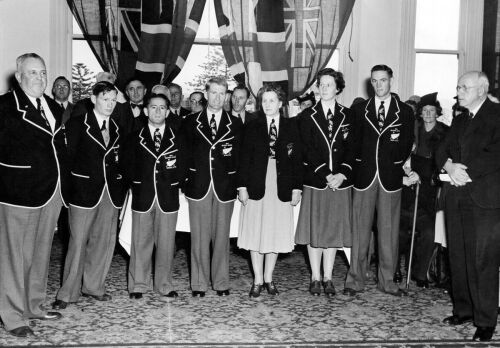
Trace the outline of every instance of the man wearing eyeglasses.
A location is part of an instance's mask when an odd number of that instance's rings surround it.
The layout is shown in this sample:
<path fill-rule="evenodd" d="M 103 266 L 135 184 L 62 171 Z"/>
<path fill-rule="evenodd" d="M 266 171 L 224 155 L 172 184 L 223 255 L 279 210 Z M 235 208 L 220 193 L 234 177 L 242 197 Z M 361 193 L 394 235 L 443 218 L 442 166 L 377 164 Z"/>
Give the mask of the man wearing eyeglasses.
<path fill-rule="evenodd" d="M 472 340 L 487 341 L 491 340 L 497 321 L 499 269 L 500 259 L 500 106 L 490 101 L 487 97 L 489 83 L 486 75 L 478 71 L 471 71 L 460 77 L 457 87 L 457 97 L 459 105 L 468 109 L 454 119 L 449 133 L 436 155 L 437 165 L 448 174 L 451 186 L 446 195 L 445 215 L 447 220 L 448 242 L 453 299 L 453 314 L 443 319 L 443 323 L 454 326 L 472 321 L 477 328 Z"/>

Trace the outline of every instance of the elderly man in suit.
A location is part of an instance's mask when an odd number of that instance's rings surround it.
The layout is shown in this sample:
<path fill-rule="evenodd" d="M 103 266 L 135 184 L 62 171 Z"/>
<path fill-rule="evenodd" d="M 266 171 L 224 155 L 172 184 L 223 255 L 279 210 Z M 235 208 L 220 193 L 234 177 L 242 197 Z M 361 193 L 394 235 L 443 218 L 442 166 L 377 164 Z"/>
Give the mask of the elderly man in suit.
<path fill-rule="evenodd" d="M 125 90 L 128 100 L 126 103 L 116 105 L 121 109 L 118 115 L 118 123 L 121 128 L 123 137 L 124 136 L 142 129 L 146 124 L 147 126 L 148 118 L 144 111 L 144 100 L 147 90 L 144 83 L 138 78 L 133 77 L 127 81 Z"/>
<path fill-rule="evenodd" d="M 0 316 L 6 330 L 14 336 L 25 337 L 35 335 L 28 324 L 28 319 L 54 320 L 62 318 L 59 312 L 47 312 L 40 306 L 45 302 L 48 270 L 52 240 L 62 202 L 61 185 L 65 184 L 66 161 L 65 156 L 64 130 L 61 128 L 62 108 L 44 93 L 47 85 L 47 73 L 44 61 L 40 56 L 34 53 L 26 53 L 16 59 L 17 69 L 15 77 L 20 86 L 0 97 Z"/>
<path fill-rule="evenodd" d="M 250 91 L 245 85 L 239 85 L 234 88 L 231 98 L 232 115 L 240 118 L 243 124 L 246 124 L 251 121 L 257 118 L 257 115 L 249 112 L 245 110 L 246 104 L 250 95 Z"/>
<path fill-rule="evenodd" d="M 458 103 L 469 110 L 454 118 L 450 131 L 436 154 L 437 165 L 446 171 L 451 181 L 451 186 L 446 195 L 445 210 L 447 224 L 450 267 L 452 283 L 453 314 L 442 321 L 449 325 L 460 325 L 472 321 L 477 328 L 472 340 L 490 341 L 497 323 L 500 253 L 500 106 L 490 101 L 487 97 L 489 83 L 486 75 L 481 72 L 473 71 L 465 74 L 459 79 L 457 87 Z"/>
<path fill-rule="evenodd" d="M 69 119 L 74 105 L 69 101 L 69 97 L 71 93 L 71 86 L 69 80 L 63 76 L 58 76 L 54 81 L 52 89 L 52 94 L 55 100 L 64 110 L 62 118 L 62 123 L 65 124 Z"/>
<path fill-rule="evenodd" d="M 151 288 L 151 274 L 153 249 L 156 246 L 154 268 L 154 290 L 167 297 L 177 297 L 178 293 L 174 289 L 172 277 L 177 217 L 179 206 L 179 187 L 182 182 L 184 172 L 182 148 L 179 139 L 165 121 L 167 115 L 169 103 L 167 97 L 161 94 L 152 94 L 148 100 L 145 110 L 148 118 L 148 124 L 127 138 L 123 147 L 123 169 L 126 181 L 132 185 L 132 243 L 128 276 L 128 283 L 129 295 L 131 299 L 142 299 L 142 294 Z"/>
<path fill-rule="evenodd" d="M 240 149 L 242 124 L 240 119 L 231 115 L 222 109 L 227 88 L 227 80 L 220 78 L 211 78 L 206 85 L 208 105 L 204 112 L 190 114 L 182 123 L 181 134 L 185 139 L 188 169 L 184 192 L 188 199 L 190 219 L 191 237 L 191 287 L 193 296 L 203 297 L 209 286 L 210 274 L 212 281 L 212 286 L 219 296 L 229 296 L 229 243 L 230 223 L 235 199 L 237 195 L 236 173 Z M 213 255 L 210 263 L 210 247 L 211 243 L 213 248 Z"/>
<path fill-rule="evenodd" d="M 81 290 L 82 295 L 100 301 L 109 301 L 112 297 L 105 292 L 105 279 L 111 263 L 116 237 L 118 212 L 124 201 L 124 186 L 119 164 L 119 157 L 121 138 L 120 129 L 111 116 L 116 104 L 116 90 L 110 82 L 98 82 L 93 88 L 91 100 L 94 105 L 93 111 L 70 119 L 66 126 L 70 171 L 70 189 L 68 193 L 70 232 L 70 237 L 63 275 L 63 283 L 52 306 L 55 309 L 65 309 L 69 303 L 75 302 L 79 299 Z"/>
<path fill-rule="evenodd" d="M 182 121 L 187 115 L 191 113 L 189 110 L 181 106 L 182 101 L 183 97 L 182 89 L 180 85 L 171 82 L 168 86 L 169 95 L 168 97 L 170 102 L 169 111 L 167 118 L 167 122 L 174 130 L 176 133 L 179 129 Z"/>
<path fill-rule="evenodd" d="M 353 206 L 353 235 L 350 268 L 345 283 L 344 294 L 352 296 L 364 289 L 368 259 L 367 257 L 375 210 L 377 214 L 377 239 L 379 263 L 378 270 L 378 289 L 394 296 L 406 296 L 407 292 L 399 288 L 393 279 L 398 259 L 398 253 L 401 194 L 404 171 L 403 166 L 411 151 L 414 138 L 414 117 L 411 108 L 397 99 L 391 92 L 393 73 L 391 68 L 385 65 L 376 65 L 371 70 L 371 83 L 376 96 L 353 107 L 355 118 L 354 122 L 355 156 Z"/>

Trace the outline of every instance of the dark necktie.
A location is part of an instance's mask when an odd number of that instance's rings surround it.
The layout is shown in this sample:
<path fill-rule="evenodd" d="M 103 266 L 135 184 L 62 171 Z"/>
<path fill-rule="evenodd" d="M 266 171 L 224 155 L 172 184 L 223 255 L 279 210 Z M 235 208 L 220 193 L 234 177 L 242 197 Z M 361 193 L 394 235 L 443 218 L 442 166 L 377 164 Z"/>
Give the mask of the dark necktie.
<path fill-rule="evenodd" d="M 333 114 L 331 110 L 332 109 L 329 109 L 327 114 L 328 126 L 328 137 L 330 141 L 332 140 L 333 136 Z"/>
<path fill-rule="evenodd" d="M 270 125 L 269 130 L 269 157 L 272 159 L 276 158 L 275 157 L 275 146 L 277 138 L 277 128 L 275 123 L 275 119 L 273 118 Z"/>
<path fill-rule="evenodd" d="M 132 108 L 133 109 L 137 108 L 141 108 L 142 106 L 142 104 L 140 104 L 130 103 L 130 104 Z"/>
<path fill-rule="evenodd" d="M 154 141 L 156 152 L 159 152 L 160 149 L 162 136 L 161 135 L 159 127 L 158 129 L 157 127 L 154 133 Z"/>
<path fill-rule="evenodd" d="M 104 120 L 101 128 L 101 132 L 106 146 L 108 146 L 110 138 L 109 135 L 109 131 L 106 126 L 106 120 Z"/>
<path fill-rule="evenodd" d="M 41 115 L 45 122 L 47 126 L 51 129 L 51 127 L 49 123 L 43 108 L 41 104 L 41 102 L 40 98 L 36 98 L 37 105 L 37 109 Z"/>
<path fill-rule="evenodd" d="M 215 140 L 217 132 L 217 128 L 215 118 L 215 114 L 212 114 L 212 116 L 210 122 L 210 126 L 211 130 L 212 140 Z"/>
<path fill-rule="evenodd" d="M 60 103 L 60 104 L 63 109 L 64 110 L 65 110 L 64 103 Z"/>
<path fill-rule="evenodd" d="M 174 111 L 175 116 L 178 116 L 178 112 L 179 111 L 175 110 Z"/>
<path fill-rule="evenodd" d="M 382 130 L 384 125 L 385 119 L 385 112 L 384 101 L 381 101 L 381 103 L 378 109 L 378 121 L 379 129 Z"/>

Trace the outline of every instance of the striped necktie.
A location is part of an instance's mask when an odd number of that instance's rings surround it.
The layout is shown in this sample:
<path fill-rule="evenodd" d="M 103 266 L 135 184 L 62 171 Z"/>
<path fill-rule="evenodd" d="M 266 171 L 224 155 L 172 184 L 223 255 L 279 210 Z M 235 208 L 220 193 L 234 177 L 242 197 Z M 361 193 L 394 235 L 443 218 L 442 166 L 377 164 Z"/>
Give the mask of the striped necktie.
<path fill-rule="evenodd" d="M 333 136 L 333 114 L 331 110 L 332 109 L 329 109 L 327 114 L 328 126 L 328 137 L 330 141 L 332 140 Z"/>
<path fill-rule="evenodd" d="M 106 146 L 108 146 L 110 138 L 109 133 L 109 131 L 107 127 L 106 126 L 106 120 L 104 120 L 101 128 L 101 132 Z"/>
<path fill-rule="evenodd" d="M 157 152 L 159 152 L 161 144 L 161 142 L 162 138 L 159 127 L 158 129 L 157 127 L 154 133 L 154 143 L 156 151 Z"/>
<path fill-rule="evenodd" d="M 41 104 L 41 102 L 40 98 L 36 98 L 37 105 L 37 109 L 41 115 L 45 122 L 47 126 L 51 129 L 52 129 L 49 123 L 43 108 Z"/>
<path fill-rule="evenodd" d="M 378 121 L 379 129 L 382 130 L 384 125 L 385 119 L 385 112 L 384 101 L 381 101 L 381 103 L 378 109 Z"/>
<path fill-rule="evenodd" d="M 212 114 L 212 116 L 210 122 L 210 126 L 211 130 L 212 140 L 215 140 L 217 132 L 216 120 L 215 119 L 215 114 Z"/>
<path fill-rule="evenodd" d="M 277 128 L 275 123 L 275 119 L 273 118 L 270 125 L 269 130 L 269 158 L 274 159 L 276 155 L 275 152 L 275 146 L 277 138 Z"/>

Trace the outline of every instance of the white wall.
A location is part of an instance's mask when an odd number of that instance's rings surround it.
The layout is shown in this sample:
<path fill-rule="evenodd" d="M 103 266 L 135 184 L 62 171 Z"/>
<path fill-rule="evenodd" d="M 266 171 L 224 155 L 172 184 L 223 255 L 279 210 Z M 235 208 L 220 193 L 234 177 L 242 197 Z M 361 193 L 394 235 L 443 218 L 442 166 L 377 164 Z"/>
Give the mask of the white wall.
<path fill-rule="evenodd" d="M 46 91 L 49 95 L 54 78 L 60 75 L 71 76 L 71 37 L 72 33 L 71 22 L 71 17 L 67 16 L 69 9 L 65 0 L 0 0 L 0 95 L 7 91 L 7 79 L 15 70 L 15 60 L 21 53 L 34 52 L 43 57 L 46 63 L 48 72 L 48 87 Z"/>

